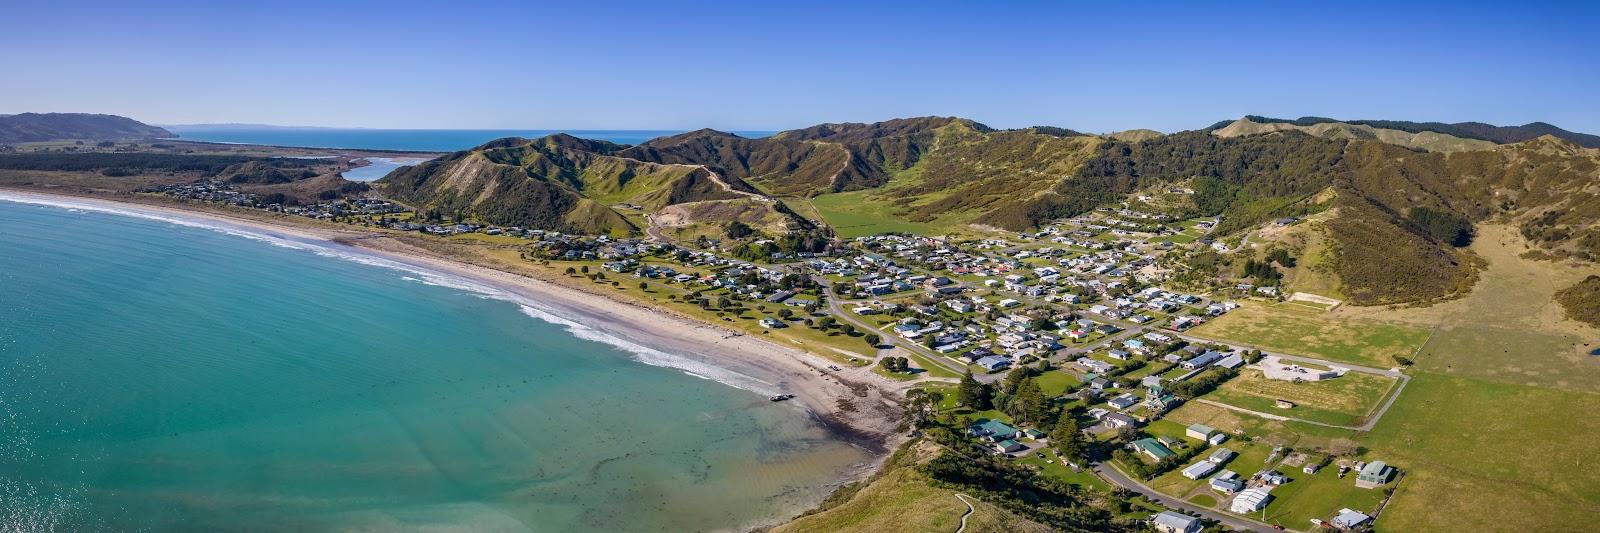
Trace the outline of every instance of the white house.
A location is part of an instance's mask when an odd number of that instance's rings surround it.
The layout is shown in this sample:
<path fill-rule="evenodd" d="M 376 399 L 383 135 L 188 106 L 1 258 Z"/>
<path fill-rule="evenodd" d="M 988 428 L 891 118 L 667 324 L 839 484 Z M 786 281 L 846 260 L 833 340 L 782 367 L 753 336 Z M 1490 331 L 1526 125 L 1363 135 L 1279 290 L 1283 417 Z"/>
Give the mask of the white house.
<path fill-rule="evenodd" d="M 1198 533 L 1204 528 L 1199 519 L 1170 511 L 1164 511 L 1152 517 L 1151 525 L 1155 530 L 1165 533 Z"/>

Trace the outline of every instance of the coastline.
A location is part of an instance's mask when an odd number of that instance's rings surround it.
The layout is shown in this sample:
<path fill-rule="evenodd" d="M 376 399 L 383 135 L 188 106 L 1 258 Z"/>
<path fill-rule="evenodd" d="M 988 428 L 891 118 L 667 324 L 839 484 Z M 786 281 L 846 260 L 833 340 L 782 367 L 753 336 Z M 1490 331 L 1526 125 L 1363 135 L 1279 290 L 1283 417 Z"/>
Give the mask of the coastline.
<path fill-rule="evenodd" d="M 493 290 L 503 293 L 499 298 L 522 304 L 524 314 L 566 327 L 576 337 L 592 331 L 610 338 L 590 338 L 634 353 L 641 363 L 675 367 L 699 378 L 714 379 L 687 365 L 650 360 L 651 353 L 675 356 L 752 379 L 754 383 L 725 383 L 760 394 L 794 393 L 796 405 L 836 437 L 869 452 L 874 460 L 843 475 L 838 484 L 869 477 L 905 437 L 895 430 L 899 422 L 898 398 L 915 384 L 888 380 L 871 372 L 871 366 L 829 370 L 833 362 L 811 353 L 693 319 L 668 310 L 480 264 L 410 245 L 386 230 L 329 227 L 280 215 L 231 212 L 213 205 L 199 210 L 171 202 L 18 188 L 0 187 L 0 198 L 18 198 L 70 208 L 75 206 L 149 217 L 226 231 L 231 228 L 287 239 L 291 243 L 322 247 L 336 253 L 353 253 L 415 269 L 464 280 L 477 287 L 456 287 L 482 294 Z"/>

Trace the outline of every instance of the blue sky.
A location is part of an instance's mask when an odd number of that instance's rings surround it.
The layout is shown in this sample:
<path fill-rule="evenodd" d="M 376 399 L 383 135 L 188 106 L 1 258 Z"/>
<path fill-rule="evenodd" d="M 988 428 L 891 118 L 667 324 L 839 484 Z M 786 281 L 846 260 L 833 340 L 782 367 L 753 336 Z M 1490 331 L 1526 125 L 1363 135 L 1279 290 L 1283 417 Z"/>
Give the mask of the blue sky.
<path fill-rule="evenodd" d="M 1175 132 L 1246 114 L 1522 123 L 1539 120 L 1600 134 L 1600 4 L 1439 3 L 1402 6 L 1361 2 L 1172 3 L 1128 2 L 710 2 L 680 5 L 676 2 L 275 2 L 241 6 L 228 2 L 96 2 L 12 0 L 5 9 L 0 53 L 0 112 L 77 111 L 122 114 L 153 123 L 233 122 L 401 128 L 782 129 L 819 123 L 954 114 L 999 127 L 1052 125 L 1097 132 L 1143 127 Z"/>

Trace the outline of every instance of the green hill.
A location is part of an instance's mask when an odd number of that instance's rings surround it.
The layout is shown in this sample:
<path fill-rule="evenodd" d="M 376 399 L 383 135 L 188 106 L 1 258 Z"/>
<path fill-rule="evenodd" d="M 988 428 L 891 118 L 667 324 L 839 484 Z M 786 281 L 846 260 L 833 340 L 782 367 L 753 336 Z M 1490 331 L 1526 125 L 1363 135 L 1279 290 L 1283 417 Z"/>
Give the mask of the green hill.
<path fill-rule="evenodd" d="M 620 156 L 628 150 L 627 146 L 558 134 L 532 140 L 516 138 L 502 139 L 414 166 L 400 168 L 375 183 L 382 193 L 423 209 L 436 209 L 461 217 L 470 217 L 496 224 L 565 231 L 627 234 L 645 230 L 617 209 L 637 209 L 654 214 L 675 206 L 673 221 L 678 226 L 706 223 L 724 224 L 736 219 L 775 234 L 804 227 L 806 223 L 737 178 L 724 177 L 705 165 L 649 162 Z M 739 206 L 735 209 L 711 209 L 718 215 L 737 215 L 723 220 L 700 219 L 695 213 L 707 210 L 681 207 L 691 204 Z"/>

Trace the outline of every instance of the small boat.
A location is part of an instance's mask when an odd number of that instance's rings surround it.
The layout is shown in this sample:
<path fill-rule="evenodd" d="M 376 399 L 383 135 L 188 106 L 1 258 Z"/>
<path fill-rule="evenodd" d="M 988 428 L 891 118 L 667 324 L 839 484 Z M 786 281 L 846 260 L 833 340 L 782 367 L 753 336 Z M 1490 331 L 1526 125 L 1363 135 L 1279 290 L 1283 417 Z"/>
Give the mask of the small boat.
<path fill-rule="evenodd" d="M 776 395 L 769 396 L 769 401 L 776 402 L 782 401 L 794 398 L 794 394 L 778 394 Z"/>

